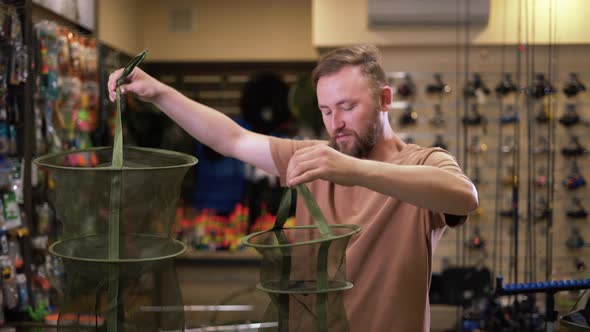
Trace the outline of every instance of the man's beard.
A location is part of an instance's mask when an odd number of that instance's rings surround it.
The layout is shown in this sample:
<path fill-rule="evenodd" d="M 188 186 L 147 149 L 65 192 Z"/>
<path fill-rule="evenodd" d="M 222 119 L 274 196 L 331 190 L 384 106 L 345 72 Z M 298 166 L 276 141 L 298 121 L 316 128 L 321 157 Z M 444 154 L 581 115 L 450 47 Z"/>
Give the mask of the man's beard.
<path fill-rule="evenodd" d="M 382 125 L 379 118 L 380 110 L 375 110 L 374 116 L 364 129 L 360 136 L 354 131 L 345 129 L 343 130 L 336 131 L 329 141 L 329 146 L 341 152 L 350 156 L 363 159 L 368 157 L 376 143 L 382 128 Z M 337 142 L 336 138 L 338 134 L 352 135 L 352 141 L 344 144 L 341 144 Z"/>

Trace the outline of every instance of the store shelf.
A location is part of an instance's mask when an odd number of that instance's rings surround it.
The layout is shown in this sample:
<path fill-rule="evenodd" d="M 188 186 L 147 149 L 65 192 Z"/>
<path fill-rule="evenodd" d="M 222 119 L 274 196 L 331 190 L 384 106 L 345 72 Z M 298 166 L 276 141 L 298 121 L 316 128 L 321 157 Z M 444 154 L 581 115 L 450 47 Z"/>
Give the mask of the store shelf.
<path fill-rule="evenodd" d="M 253 264 L 258 265 L 261 260 L 261 256 L 255 251 L 251 249 L 247 249 L 240 251 L 206 251 L 188 250 L 183 254 L 176 258 L 176 262 L 184 263 L 223 264 L 244 264 L 248 265 Z"/>

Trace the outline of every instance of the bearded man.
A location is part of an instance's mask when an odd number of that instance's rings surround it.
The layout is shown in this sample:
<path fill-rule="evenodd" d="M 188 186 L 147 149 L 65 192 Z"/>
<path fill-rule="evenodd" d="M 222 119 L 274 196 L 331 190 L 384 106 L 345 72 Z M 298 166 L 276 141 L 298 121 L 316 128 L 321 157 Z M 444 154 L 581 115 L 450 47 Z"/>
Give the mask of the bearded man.
<path fill-rule="evenodd" d="M 394 95 L 380 63 L 377 48 L 368 44 L 333 50 L 321 56 L 313 73 L 319 107 L 330 141 L 283 139 L 261 135 L 242 128 L 222 113 L 188 98 L 136 68 L 121 88 L 123 93 L 132 93 L 142 100 L 151 102 L 198 140 L 223 155 L 236 158 L 279 176 L 283 185 L 290 186 L 306 183 L 330 223 L 357 224 L 364 230 L 351 239 L 346 254 L 347 279 L 356 286 L 343 294 L 344 303 L 351 331 L 429 331 L 430 319 L 428 292 L 430 285 L 433 252 L 446 227 L 462 225 L 469 213 L 478 207 L 478 197 L 475 187 L 448 152 L 439 148 L 427 148 L 405 143 L 395 134 L 389 122 L 388 111 Z M 297 225 L 313 224 L 309 212 L 299 201 L 296 212 Z M 122 74 L 121 68 L 111 75 L 108 85 L 111 100 L 115 100 L 116 81 Z"/>

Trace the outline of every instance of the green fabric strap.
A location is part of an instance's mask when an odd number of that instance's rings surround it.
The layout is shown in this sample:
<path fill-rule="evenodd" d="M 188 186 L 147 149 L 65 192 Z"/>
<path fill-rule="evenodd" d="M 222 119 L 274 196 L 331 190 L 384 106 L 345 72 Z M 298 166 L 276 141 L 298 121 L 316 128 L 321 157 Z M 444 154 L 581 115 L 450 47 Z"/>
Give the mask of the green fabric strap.
<path fill-rule="evenodd" d="M 318 205 L 316 201 L 305 184 L 300 184 L 296 186 L 298 192 L 300 196 L 303 200 L 318 228 L 322 237 L 325 238 L 332 236 L 332 233 L 324 215 Z"/>
<path fill-rule="evenodd" d="M 108 254 L 108 260 L 115 263 L 120 257 L 120 223 L 122 190 L 123 186 L 122 182 L 123 178 L 122 170 L 124 165 L 123 160 L 123 145 L 121 103 L 121 90 L 120 86 L 124 83 L 126 78 L 133 70 L 138 65 L 144 60 L 147 52 L 147 49 L 132 59 L 132 61 L 125 68 L 121 77 L 117 80 L 116 95 L 116 107 L 115 133 L 111 166 L 114 170 L 111 179 L 111 185 L 109 213 Z M 119 285 L 120 278 L 118 265 L 116 263 L 109 265 L 108 292 L 108 297 L 107 332 L 117 332 L 118 328 Z"/>
<path fill-rule="evenodd" d="M 292 203 L 292 189 L 286 189 L 283 193 L 276 217 L 275 222 L 273 229 L 275 230 L 282 229 L 289 215 L 290 210 Z"/>
<path fill-rule="evenodd" d="M 324 215 L 322 212 L 313 196 L 305 184 L 298 184 L 296 189 L 307 208 L 311 216 L 319 230 L 322 238 L 326 238 L 332 236 L 332 233 Z M 288 217 L 292 202 L 291 193 L 293 189 L 290 188 L 284 191 L 277 213 L 273 230 L 282 229 Z"/>
<path fill-rule="evenodd" d="M 298 184 L 296 189 L 307 208 L 311 216 L 319 230 L 322 238 L 326 238 L 332 236 L 332 233 L 324 215 L 318 205 L 316 201 L 305 184 Z M 291 193 L 293 189 L 289 188 L 283 194 L 279 207 L 275 221 L 274 230 L 281 229 L 283 228 L 290 211 L 291 204 Z"/>

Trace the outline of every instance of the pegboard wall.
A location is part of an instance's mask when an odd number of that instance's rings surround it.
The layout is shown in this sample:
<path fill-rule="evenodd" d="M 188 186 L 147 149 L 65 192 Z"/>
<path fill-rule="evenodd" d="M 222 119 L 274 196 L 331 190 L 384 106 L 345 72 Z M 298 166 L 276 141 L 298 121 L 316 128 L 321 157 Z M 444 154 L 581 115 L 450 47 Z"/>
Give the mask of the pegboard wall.
<path fill-rule="evenodd" d="M 586 150 L 590 143 L 590 93 L 584 92 L 567 97 L 564 91 L 572 72 L 577 73 L 579 81 L 586 86 L 590 81 L 590 71 L 575 71 L 576 67 L 562 62 L 557 71 L 554 64 L 550 72 L 548 64 L 540 65 L 529 75 L 522 69 L 519 82 L 514 65 L 504 67 L 520 93 L 510 92 L 510 84 L 505 84 L 504 95 L 497 94 L 496 88 L 505 77 L 498 62 L 477 68 L 485 71 L 471 71 L 467 74 L 454 72 L 388 72 L 390 84 L 396 93 L 390 112 L 390 119 L 395 131 L 404 139 L 426 147 L 440 144 L 454 155 L 466 173 L 476 184 L 480 200 L 480 208 L 470 216 L 466 226 L 447 230 L 435 251 L 433 272 L 441 271 L 445 265 L 484 266 L 512 281 L 518 272 L 518 281 L 546 279 L 548 271 L 551 279 L 581 277 L 586 275 L 586 264 L 590 264 L 589 253 L 585 240 L 590 238 L 590 225 L 585 214 L 590 199 L 587 186 L 581 180 L 590 173 L 590 158 Z M 518 193 L 518 252 L 514 250 L 514 191 Z M 536 88 L 535 74 L 543 74 L 548 81 Z M 473 89 L 471 96 L 464 99 L 466 81 Z M 547 234 L 551 237 L 549 251 L 546 245 Z M 474 85 L 475 74 L 479 75 L 481 82 Z M 518 266 L 515 272 L 515 255 L 518 255 Z M 554 87 L 555 93 L 549 93 L 549 84 Z M 527 86 L 529 97 L 522 91 Z M 551 218 L 553 227 L 547 228 Z"/>

